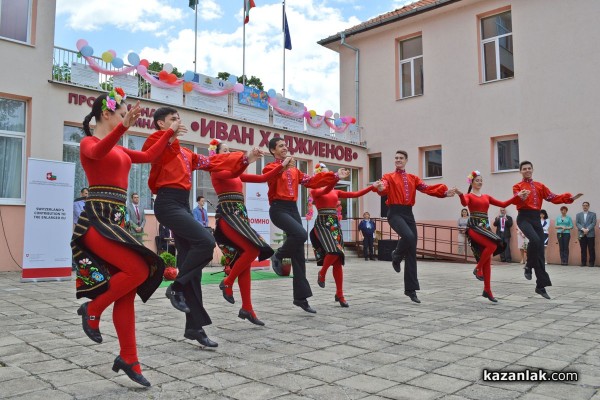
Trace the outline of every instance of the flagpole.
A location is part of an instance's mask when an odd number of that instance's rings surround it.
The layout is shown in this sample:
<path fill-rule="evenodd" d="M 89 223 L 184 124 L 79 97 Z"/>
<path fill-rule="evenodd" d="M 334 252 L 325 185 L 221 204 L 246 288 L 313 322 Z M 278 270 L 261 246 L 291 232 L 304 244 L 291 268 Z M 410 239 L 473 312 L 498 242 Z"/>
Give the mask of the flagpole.
<path fill-rule="evenodd" d="M 195 23 L 194 52 L 194 73 L 198 72 L 197 71 L 197 41 L 198 21 L 198 0 L 195 0 Z"/>
<path fill-rule="evenodd" d="M 285 46 L 285 39 L 286 41 L 285 32 L 285 0 L 283 0 L 282 3 L 282 18 L 283 46 L 282 45 L 283 52 L 283 84 L 282 91 L 284 99 L 285 97 L 285 92 L 286 86 L 285 79 L 286 75 L 285 71 L 286 69 L 285 54 L 286 49 Z"/>
<path fill-rule="evenodd" d="M 244 12 L 242 20 L 243 24 L 243 70 L 242 75 L 243 82 L 244 87 L 246 82 L 245 65 L 245 30 L 246 22 L 245 24 L 246 8 L 246 0 L 242 0 L 244 4 Z"/>

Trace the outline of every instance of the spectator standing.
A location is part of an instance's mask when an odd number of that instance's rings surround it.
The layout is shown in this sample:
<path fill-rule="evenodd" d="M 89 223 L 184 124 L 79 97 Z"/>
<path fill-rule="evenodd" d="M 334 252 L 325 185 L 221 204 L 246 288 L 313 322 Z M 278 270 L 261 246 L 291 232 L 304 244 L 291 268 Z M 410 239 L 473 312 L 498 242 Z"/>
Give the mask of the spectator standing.
<path fill-rule="evenodd" d="M 571 217 L 567 216 L 568 209 L 565 205 L 560 208 L 561 216 L 557 217 L 556 221 L 556 225 L 557 235 L 560 253 L 561 265 L 568 265 L 569 254 L 570 230 L 573 229 L 573 223 Z"/>
<path fill-rule="evenodd" d="M 194 219 L 199 222 L 202 226 L 206 227 L 210 226 L 208 224 L 208 217 L 207 212 L 205 208 L 205 198 L 202 196 L 198 196 L 197 199 L 197 206 L 194 208 L 193 213 Z"/>
<path fill-rule="evenodd" d="M 366 211 L 363 215 L 363 220 L 359 224 L 359 229 L 363 236 L 363 243 L 364 255 L 365 261 L 369 260 L 374 260 L 374 240 L 375 224 L 370 218 L 370 213 Z"/>
<path fill-rule="evenodd" d="M 84 209 L 85 203 L 85 199 L 88 197 L 89 193 L 89 188 L 85 187 L 81 189 L 80 193 L 80 197 L 79 197 L 74 200 L 73 207 L 73 227 L 75 228 L 76 225 L 80 215 Z"/>
<path fill-rule="evenodd" d="M 463 208 L 461 211 L 461 217 L 457 220 L 458 232 L 458 253 L 464 256 L 466 245 L 465 247 L 466 241 L 466 231 L 469 218 L 468 208 Z"/>
<path fill-rule="evenodd" d="M 576 223 L 581 251 L 581 266 L 583 267 L 587 265 L 589 260 L 589 266 L 592 267 L 595 265 L 595 237 L 596 213 L 589 211 L 590 204 L 587 201 L 582 204 L 583 211 L 577 214 L 576 215 Z M 589 252 L 589 258 L 587 257 Z"/>
<path fill-rule="evenodd" d="M 142 241 L 144 233 L 143 231 L 146 221 L 144 210 L 140 204 L 140 198 L 138 193 L 135 192 L 131 194 L 131 200 L 127 207 L 129 228 L 130 233 L 139 240 Z"/>
<path fill-rule="evenodd" d="M 506 214 L 506 209 L 501 207 L 499 215 L 495 219 L 493 224 L 496 228 L 496 233 L 502 240 L 505 245 L 504 251 L 500 255 L 501 261 L 511 263 L 512 259 L 510 247 L 511 230 L 513 223 L 512 217 Z"/>

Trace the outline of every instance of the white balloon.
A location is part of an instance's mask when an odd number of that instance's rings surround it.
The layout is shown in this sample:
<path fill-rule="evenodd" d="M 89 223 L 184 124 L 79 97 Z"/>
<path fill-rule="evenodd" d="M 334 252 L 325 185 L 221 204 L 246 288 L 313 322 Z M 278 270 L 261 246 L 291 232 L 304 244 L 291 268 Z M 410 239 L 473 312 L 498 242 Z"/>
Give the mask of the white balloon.
<path fill-rule="evenodd" d="M 334 119 L 338 119 L 339 117 L 339 113 L 334 113 L 333 115 Z"/>
<path fill-rule="evenodd" d="M 164 63 L 163 70 L 166 71 L 168 73 L 172 73 L 173 69 L 173 68 L 172 64 L 168 63 L 166 63 L 165 65 Z"/>

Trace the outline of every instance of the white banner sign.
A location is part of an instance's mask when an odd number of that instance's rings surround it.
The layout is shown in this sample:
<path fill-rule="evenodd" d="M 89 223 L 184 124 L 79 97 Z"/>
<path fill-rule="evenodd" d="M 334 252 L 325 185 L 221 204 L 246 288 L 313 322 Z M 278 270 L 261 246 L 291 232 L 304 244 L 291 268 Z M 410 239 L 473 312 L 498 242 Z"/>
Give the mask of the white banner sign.
<path fill-rule="evenodd" d="M 195 91 L 192 91 L 185 94 L 185 106 L 192 107 L 215 113 L 226 114 L 228 113 L 228 103 L 229 97 L 228 95 L 220 96 L 214 96 L 204 95 Z M 206 75 L 198 74 L 199 80 L 198 85 L 207 90 L 215 92 L 224 90 L 227 86 L 231 84 L 217 78 L 213 78 Z"/>
<path fill-rule="evenodd" d="M 289 130 L 300 132 L 304 132 L 304 117 L 302 116 L 297 118 L 280 114 L 277 110 L 273 109 L 273 126 Z M 305 108 L 303 103 L 291 99 L 283 98 L 278 98 L 278 107 L 283 111 L 296 114 L 300 114 L 304 112 Z"/>
<path fill-rule="evenodd" d="M 269 213 L 268 190 L 268 185 L 265 183 L 246 183 L 246 206 L 250 222 L 253 229 L 264 238 L 265 242 L 270 244 L 270 220 Z"/>
<path fill-rule="evenodd" d="M 28 158 L 27 185 L 22 280 L 27 281 L 70 279 L 72 259 L 70 241 L 73 230 L 73 201 L 75 164 L 64 162 Z"/>
<path fill-rule="evenodd" d="M 99 74 L 91 69 L 92 68 L 87 65 L 75 62 L 71 63 L 71 83 L 79 85 L 97 88 L 99 87 Z"/>

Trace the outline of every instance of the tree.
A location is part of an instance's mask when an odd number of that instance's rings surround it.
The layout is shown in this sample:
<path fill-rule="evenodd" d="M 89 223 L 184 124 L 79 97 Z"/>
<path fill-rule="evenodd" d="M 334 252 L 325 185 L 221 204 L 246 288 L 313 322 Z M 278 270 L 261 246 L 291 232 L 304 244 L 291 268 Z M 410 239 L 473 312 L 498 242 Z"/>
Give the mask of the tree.
<path fill-rule="evenodd" d="M 251 76 L 249 80 L 246 76 L 246 86 L 253 87 L 260 90 L 264 90 L 264 87 L 259 77 L 253 76 Z M 228 72 L 219 72 L 216 77 L 222 80 L 228 80 L 231 74 Z M 243 83 L 243 77 L 245 76 L 241 76 L 237 78 L 237 82 L 239 83 Z"/>

